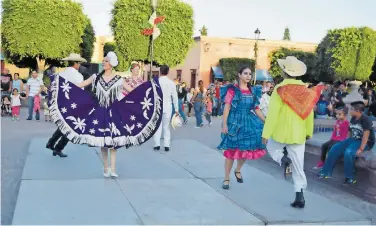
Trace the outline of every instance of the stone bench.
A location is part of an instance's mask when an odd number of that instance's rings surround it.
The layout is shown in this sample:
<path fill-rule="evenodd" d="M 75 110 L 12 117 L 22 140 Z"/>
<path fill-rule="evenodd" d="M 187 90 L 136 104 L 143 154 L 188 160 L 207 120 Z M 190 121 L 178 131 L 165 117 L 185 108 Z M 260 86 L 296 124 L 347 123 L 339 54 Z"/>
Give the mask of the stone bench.
<path fill-rule="evenodd" d="M 371 151 L 367 151 L 357 158 L 355 162 L 355 166 L 357 170 L 361 170 L 365 171 L 367 179 L 364 180 L 367 184 L 360 189 L 363 190 L 363 195 L 366 200 L 373 203 L 376 203 L 376 144 Z M 323 143 L 327 142 L 330 138 L 332 133 L 335 120 L 317 119 L 315 121 L 314 134 L 312 138 L 306 142 L 306 151 L 319 157 L 321 153 L 321 147 Z M 375 128 L 375 121 L 374 126 Z"/>

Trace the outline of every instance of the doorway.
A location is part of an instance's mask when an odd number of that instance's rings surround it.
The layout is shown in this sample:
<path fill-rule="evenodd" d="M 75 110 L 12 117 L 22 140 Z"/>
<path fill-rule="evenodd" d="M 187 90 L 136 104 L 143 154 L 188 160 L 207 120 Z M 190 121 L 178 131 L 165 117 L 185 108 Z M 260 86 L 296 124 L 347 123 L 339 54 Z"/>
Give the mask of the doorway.
<path fill-rule="evenodd" d="M 191 71 L 191 77 L 190 88 L 196 88 L 196 71 L 198 70 L 194 69 L 189 70 Z"/>

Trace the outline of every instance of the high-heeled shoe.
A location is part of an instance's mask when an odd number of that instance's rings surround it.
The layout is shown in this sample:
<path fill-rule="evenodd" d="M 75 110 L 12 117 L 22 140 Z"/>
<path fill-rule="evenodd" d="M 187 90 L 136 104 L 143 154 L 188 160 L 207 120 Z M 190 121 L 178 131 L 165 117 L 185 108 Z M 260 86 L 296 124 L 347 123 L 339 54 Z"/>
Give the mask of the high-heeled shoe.
<path fill-rule="evenodd" d="M 222 189 L 228 190 L 229 188 L 229 182 L 231 181 L 227 180 L 224 180 L 222 185 Z M 228 184 L 225 184 L 225 182 L 228 182 Z"/>
<path fill-rule="evenodd" d="M 238 183 L 243 183 L 243 179 L 244 178 L 240 177 L 237 176 L 237 173 L 238 175 L 239 173 L 241 177 L 241 173 L 242 172 L 238 172 L 234 171 L 234 174 Z"/>
<path fill-rule="evenodd" d="M 110 176 L 113 178 L 117 178 L 118 176 L 119 175 L 115 173 L 115 169 L 110 169 L 109 173 L 110 171 Z"/>
<path fill-rule="evenodd" d="M 104 168 L 104 174 L 103 174 L 105 178 L 109 178 L 111 173 L 111 172 L 110 168 Z M 106 170 L 107 172 L 108 173 L 105 172 Z"/>

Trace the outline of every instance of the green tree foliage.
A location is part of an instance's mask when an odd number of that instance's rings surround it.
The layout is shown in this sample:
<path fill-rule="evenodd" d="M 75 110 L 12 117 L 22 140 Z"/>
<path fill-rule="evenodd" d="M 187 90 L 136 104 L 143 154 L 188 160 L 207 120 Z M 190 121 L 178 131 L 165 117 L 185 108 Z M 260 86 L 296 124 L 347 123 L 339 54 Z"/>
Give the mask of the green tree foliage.
<path fill-rule="evenodd" d="M 2 3 L 3 10 L 2 15 L 2 24 L 1 28 L 2 34 L 2 46 L 7 59 L 11 63 L 13 63 L 20 67 L 29 67 L 40 71 L 44 69 L 46 65 L 57 60 L 67 56 L 73 52 L 80 53 L 79 45 L 82 41 L 82 36 L 84 32 L 85 22 L 85 15 L 83 14 L 81 5 L 68 0 L 65 1 L 61 0 L 3 0 Z"/>
<path fill-rule="evenodd" d="M 283 40 L 287 40 L 290 41 L 291 40 L 290 35 L 290 31 L 288 27 L 286 27 L 284 33 Z"/>
<path fill-rule="evenodd" d="M 359 28 L 352 27 L 348 28 L 329 30 L 327 34 L 318 46 L 317 53 L 317 77 L 320 78 L 331 77 L 331 78 L 335 77 L 339 79 L 355 79 L 363 81 L 368 79 L 372 71 L 372 68 L 376 54 L 376 31 L 366 27 Z"/>
<path fill-rule="evenodd" d="M 208 32 L 208 30 L 205 26 L 205 24 L 200 30 L 201 37 L 202 36 L 207 36 Z"/>
<path fill-rule="evenodd" d="M 122 56 L 123 59 L 119 59 L 119 65 L 116 69 L 123 71 L 128 69 L 131 61 L 150 61 L 149 47 L 150 37 L 142 35 L 141 32 L 144 28 L 150 28 L 151 26 L 148 21 L 152 13 L 152 9 L 150 0 L 116 0 L 112 14 L 112 19 L 110 24 L 113 32 L 116 45 L 116 52 L 118 56 Z M 193 10 L 190 5 L 179 0 L 158 0 L 157 15 L 166 17 L 165 21 L 157 26 L 161 29 L 161 34 L 154 42 L 154 60 L 156 64 L 166 64 L 173 67 L 183 62 L 193 43 L 193 27 L 194 23 L 193 16 Z"/>
<path fill-rule="evenodd" d="M 86 19 L 86 23 L 83 36 L 82 37 L 82 42 L 80 45 L 81 52 L 81 56 L 87 60 L 89 62 L 91 62 L 91 60 L 94 50 L 94 44 L 96 40 L 95 35 L 95 34 L 91 21 L 87 16 Z"/>
<path fill-rule="evenodd" d="M 276 78 L 282 76 L 282 72 L 278 64 L 277 60 L 280 59 L 285 58 L 288 56 L 294 56 L 298 59 L 306 64 L 307 68 L 307 72 L 303 77 L 302 75 L 301 79 L 306 82 L 311 82 L 315 81 L 315 74 L 316 58 L 316 54 L 311 52 L 305 52 L 293 49 L 281 48 L 275 51 L 274 51 L 269 54 L 270 65 L 271 65 L 269 72 L 271 76 Z"/>
<path fill-rule="evenodd" d="M 376 82 L 376 57 L 372 68 L 372 72 L 370 76 L 369 75 L 369 80 L 373 82 Z"/>
<path fill-rule="evenodd" d="M 254 73 L 255 69 L 255 60 L 247 58 L 237 58 L 233 57 L 235 58 L 221 58 L 219 62 L 222 69 L 224 75 L 224 79 L 231 82 L 235 80 L 237 77 L 240 67 L 245 66 L 249 66 Z"/>
<path fill-rule="evenodd" d="M 116 47 L 116 46 L 115 42 L 107 42 L 106 44 L 105 42 L 103 49 L 104 57 L 106 56 L 108 52 L 113 51 L 115 51 Z"/>

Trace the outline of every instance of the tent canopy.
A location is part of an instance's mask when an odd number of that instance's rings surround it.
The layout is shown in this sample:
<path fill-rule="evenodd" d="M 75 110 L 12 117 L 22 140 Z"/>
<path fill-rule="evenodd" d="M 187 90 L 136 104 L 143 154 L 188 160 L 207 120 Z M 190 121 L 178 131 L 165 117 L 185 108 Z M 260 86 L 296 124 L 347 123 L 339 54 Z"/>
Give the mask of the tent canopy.
<path fill-rule="evenodd" d="M 213 67 L 211 68 L 214 74 L 214 78 L 217 79 L 223 79 L 224 77 L 223 72 L 220 66 L 215 66 L 217 67 Z"/>
<path fill-rule="evenodd" d="M 273 79 L 268 72 L 268 70 L 256 70 L 256 81 L 273 81 Z"/>

